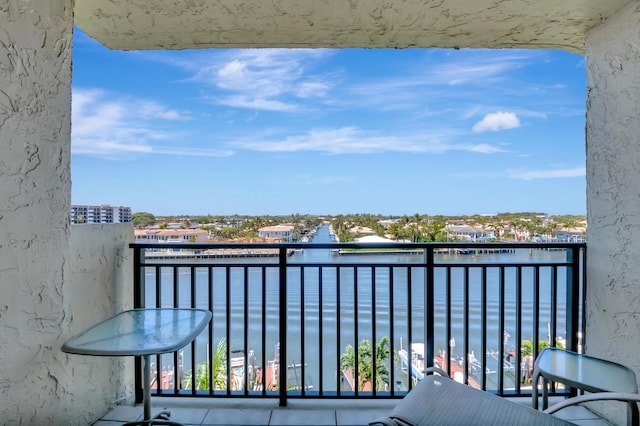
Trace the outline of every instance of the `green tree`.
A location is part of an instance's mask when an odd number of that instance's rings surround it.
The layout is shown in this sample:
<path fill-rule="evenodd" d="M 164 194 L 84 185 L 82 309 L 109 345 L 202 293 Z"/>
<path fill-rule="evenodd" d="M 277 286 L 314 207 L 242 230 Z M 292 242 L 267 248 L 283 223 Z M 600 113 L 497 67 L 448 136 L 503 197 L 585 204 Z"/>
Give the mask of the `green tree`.
<path fill-rule="evenodd" d="M 381 390 L 389 387 L 389 370 L 386 362 L 390 357 L 390 346 L 388 337 L 383 337 L 377 343 L 374 350 L 371 341 L 366 339 L 361 341 L 358 346 L 357 369 L 358 389 L 362 391 L 367 383 L 375 382 L 376 390 Z M 356 376 L 356 356 L 354 347 L 348 344 L 340 358 L 340 368 L 343 372 L 349 370 Z M 374 359 L 375 361 L 375 373 L 374 370 Z"/>
<path fill-rule="evenodd" d="M 533 353 L 533 342 L 530 340 L 523 340 L 521 344 L 521 352 L 522 356 L 532 355 Z M 543 340 L 538 342 L 538 354 L 543 349 L 548 347 L 550 346 L 548 342 Z M 557 347 L 563 348 L 561 344 L 558 344 Z"/>
<path fill-rule="evenodd" d="M 150 225 L 154 225 L 156 223 L 156 219 L 154 215 L 150 213 L 146 212 L 137 212 L 132 214 L 132 222 L 135 228 L 144 228 Z"/>
<path fill-rule="evenodd" d="M 224 390 L 227 386 L 226 374 L 227 370 L 227 347 L 225 338 L 221 338 L 213 355 L 213 369 L 210 368 L 210 364 L 207 362 L 196 365 L 195 384 L 197 390 L 209 390 L 210 377 L 212 377 L 213 387 L 214 390 Z M 183 382 L 183 388 L 188 389 L 192 388 L 193 376 L 191 371 L 185 375 Z"/>

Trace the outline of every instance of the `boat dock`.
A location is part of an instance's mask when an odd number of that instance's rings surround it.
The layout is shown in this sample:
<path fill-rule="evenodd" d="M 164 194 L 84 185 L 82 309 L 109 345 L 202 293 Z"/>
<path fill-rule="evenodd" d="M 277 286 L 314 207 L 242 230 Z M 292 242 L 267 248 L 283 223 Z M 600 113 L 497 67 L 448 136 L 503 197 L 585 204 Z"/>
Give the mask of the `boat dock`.
<path fill-rule="evenodd" d="M 232 258 L 254 258 L 279 257 L 279 249 L 273 249 L 211 249 L 200 251 L 194 251 L 187 249 L 177 251 L 173 250 L 159 251 L 153 252 L 148 250 L 145 254 L 145 259 L 162 260 L 186 260 L 209 259 Z M 291 249 L 286 252 L 289 257 L 295 252 Z"/>

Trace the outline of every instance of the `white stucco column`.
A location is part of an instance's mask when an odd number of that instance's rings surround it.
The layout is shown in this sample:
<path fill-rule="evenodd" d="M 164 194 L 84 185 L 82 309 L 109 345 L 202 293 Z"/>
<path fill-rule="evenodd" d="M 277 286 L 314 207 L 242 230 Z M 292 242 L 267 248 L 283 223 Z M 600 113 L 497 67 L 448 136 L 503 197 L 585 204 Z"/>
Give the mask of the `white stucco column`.
<path fill-rule="evenodd" d="M 69 236 L 70 178 L 70 127 L 72 24 L 72 0 L 1 1 L 0 11 L 0 424 L 70 424 L 65 397 L 71 385 L 71 378 L 59 348 L 69 321 L 65 304 L 64 288 Z"/>
<path fill-rule="evenodd" d="M 587 33 L 587 82 L 588 92 L 586 125 L 587 143 L 586 150 L 588 233 L 588 271 L 586 349 L 588 354 L 614 360 L 633 368 L 640 378 L 640 358 L 637 353 L 640 346 L 640 3 L 634 1 L 622 11 Z"/>

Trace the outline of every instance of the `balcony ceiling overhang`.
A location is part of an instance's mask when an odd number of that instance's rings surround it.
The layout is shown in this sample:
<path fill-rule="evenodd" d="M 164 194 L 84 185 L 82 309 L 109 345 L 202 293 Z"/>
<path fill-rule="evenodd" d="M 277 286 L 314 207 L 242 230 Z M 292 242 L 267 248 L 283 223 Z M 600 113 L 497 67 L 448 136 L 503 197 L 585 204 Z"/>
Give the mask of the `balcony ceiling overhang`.
<path fill-rule="evenodd" d="M 211 48 L 224 47 L 341 47 L 392 48 L 429 47 L 554 48 L 584 53 L 585 32 L 634 0 L 302 0 L 75 0 L 75 24 L 86 33 L 109 48 L 126 50 Z"/>

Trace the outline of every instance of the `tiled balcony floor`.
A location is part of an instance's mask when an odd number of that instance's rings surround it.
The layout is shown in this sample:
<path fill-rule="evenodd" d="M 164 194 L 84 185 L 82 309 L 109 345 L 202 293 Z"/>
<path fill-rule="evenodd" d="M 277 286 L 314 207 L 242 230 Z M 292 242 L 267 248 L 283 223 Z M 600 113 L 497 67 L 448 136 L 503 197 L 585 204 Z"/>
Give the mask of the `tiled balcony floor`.
<path fill-rule="evenodd" d="M 319 426 L 366 426 L 371 421 L 386 416 L 393 407 L 397 404 L 399 400 L 290 400 L 287 407 L 279 407 L 277 399 L 260 400 L 179 398 L 152 398 L 152 410 L 154 415 L 163 409 L 171 410 L 171 420 L 183 423 L 188 426 L 196 425 L 205 426 L 237 425 L 254 426 L 314 425 Z M 92 426 L 119 426 L 126 422 L 142 418 L 143 406 L 120 405 L 115 408 Z M 559 416 L 579 425 L 588 426 L 609 426 L 610 424 L 583 407 L 571 407 L 562 411 Z M 514 402 L 530 405 L 530 398 L 514 398 Z"/>

